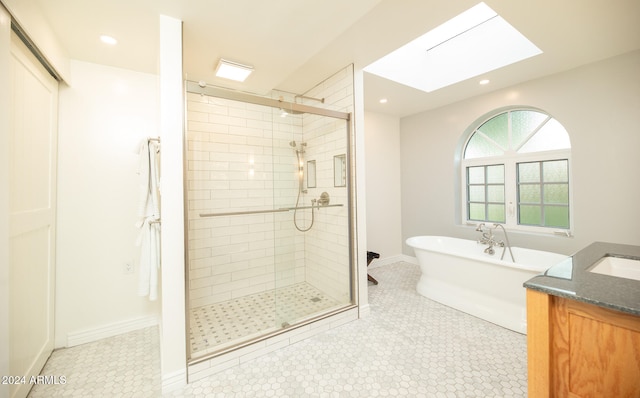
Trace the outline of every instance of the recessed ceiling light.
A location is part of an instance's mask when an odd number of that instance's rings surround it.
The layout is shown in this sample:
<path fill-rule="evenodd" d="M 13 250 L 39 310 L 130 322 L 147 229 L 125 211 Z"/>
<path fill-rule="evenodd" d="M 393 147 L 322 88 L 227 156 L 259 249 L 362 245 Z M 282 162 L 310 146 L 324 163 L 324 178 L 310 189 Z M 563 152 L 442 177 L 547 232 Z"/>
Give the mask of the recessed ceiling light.
<path fill-rule="evenodd" d="M 101 41 L 106 44 L 113 45 L 117 44 L 117 40 L 114 37 L 106 35 L 101 35 L 100 38 Z"/>
<path fill-rule="evenodd" d="M 242 82 L 253 72 L 253 68 L 254 67 L 223 59 L 220 60 L 216 68 L 216 76 L 236 81 Z"/>
<path fill-rule="evenodd" d="M 383 98 L 379 100 L 379 103 L 384 104 L 385 104 L 389 101 L 385 98 Z"/>
<path fill-rule="evenodd" d="M 365 71 L 382 77 L 423 91 L 430 92 L 517 62 L 543 52 L 483 2 L 473 7 L 371 64 L 365 67 Z"/>
<path fill-rule="evenodd" d="M 486 79 L 482 79 L 484 80 L 480 80 L 479 83 L 481 85 L 485 85 L 490 83 L 490 80 Z"/>

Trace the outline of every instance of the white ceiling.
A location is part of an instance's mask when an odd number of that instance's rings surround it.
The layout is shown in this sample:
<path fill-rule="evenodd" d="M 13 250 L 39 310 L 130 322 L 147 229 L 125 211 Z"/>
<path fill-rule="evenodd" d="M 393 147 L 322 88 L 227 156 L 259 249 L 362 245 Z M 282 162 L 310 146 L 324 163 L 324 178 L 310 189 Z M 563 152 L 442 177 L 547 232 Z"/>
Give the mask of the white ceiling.
<path fill-rule="evenodd" d="M 27 0 L 37 4 L 71 58 L 149 73 L 157 73 L 158 41 L 158 14 L 168 15 L 183 20 L 184 56 L 184 71 L 188 79 L 264 94 L 273 88 L 301 94 L 350 63 L 363 67 L 474 5 L 481 0 L 137 0 Z M 476 77 L 428 94 L 365 73 L 365 109 L 402 117 L 539 77 L 573 68 L 640 48 L 640 0 L 540 0 L 532 1 L 484 0 L 487 4 L 541 49 L 543 54 L 481 76 L 491 80 L 490 85 L 480 86 Z M 220 57 L 255 66 L 255 72 L 242 84 L 231 84 L 214 76 L 215 65 Z M 118 46 L 109 48 L 97 40 L 100 34 L 109 34 L 119 40 Z M 378 104 L 378 98 L 388 98 L 387 105 Z"/>

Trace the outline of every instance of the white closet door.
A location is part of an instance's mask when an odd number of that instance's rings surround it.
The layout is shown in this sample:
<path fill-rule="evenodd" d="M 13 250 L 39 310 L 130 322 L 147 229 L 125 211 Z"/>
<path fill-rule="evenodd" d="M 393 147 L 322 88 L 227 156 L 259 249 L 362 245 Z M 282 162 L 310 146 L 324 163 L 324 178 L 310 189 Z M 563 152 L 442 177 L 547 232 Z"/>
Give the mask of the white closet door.
<path fill-rule="evenodd" d="M 52 351 L 54 342 L 55 237 L 57 123 L 58 83 L 44 68 L 20 40 L 12 33 L 10 69 L 11 76 L 10 127 L 10 188 L 9 319 L 9 337 L 10 341 L 9 368 L 12 376 L 26 376 L 26 384 L 12 385 L 10 397 L 25 397 L 30 389 L 29 378 L 33 375 L 38 375 Z"/>

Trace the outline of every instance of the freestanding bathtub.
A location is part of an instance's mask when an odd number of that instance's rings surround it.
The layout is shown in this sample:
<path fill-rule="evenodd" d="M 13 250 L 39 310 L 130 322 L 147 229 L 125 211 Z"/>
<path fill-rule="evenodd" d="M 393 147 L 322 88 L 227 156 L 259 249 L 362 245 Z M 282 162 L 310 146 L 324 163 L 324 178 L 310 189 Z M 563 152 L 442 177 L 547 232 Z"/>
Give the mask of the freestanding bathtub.
<path fill-rule="evenodd" d="M 422 273 L 417 286 L 417 292 L 430 299 L 520 333 L 526 334 L 526 292 L 522 283 L 539 274 L 568 257 L 560 254 L 515 247 L 511 248 L 516 262 L 512 263 L 508 248 L 503 260 L 499 260 L 503 249 L 496 246 L 494 255 L 484 254 L 485 246 L 474 241 L 442 236 L 416 236 L 406 240 L 407 245 L 413 248 Z"/>

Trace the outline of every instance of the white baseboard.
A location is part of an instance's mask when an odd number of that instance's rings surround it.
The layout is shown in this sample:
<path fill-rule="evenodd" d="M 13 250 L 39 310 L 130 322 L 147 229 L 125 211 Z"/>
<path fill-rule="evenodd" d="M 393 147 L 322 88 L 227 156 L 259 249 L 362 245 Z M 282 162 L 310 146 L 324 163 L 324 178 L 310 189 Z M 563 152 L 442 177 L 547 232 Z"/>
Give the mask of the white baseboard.
<path fill-rule="evenodd" d="M 405 262 L 409 262 L 414 264 L 418 264 L 416 258 L 408 255 L 400 254 L 398 255 L 392 256 L 373 260 L 371 264 L 367 267 L 371 269 L 403 261 Z"/>
<path fill-rule="evenodd" d="M 171 373 L 162 375 L 162 393 L 164 394 L 178 389 L 183 387 L 187 385 L 187 371 L 186 366 L 185 368 Z"/>
<path fill-rule="evenodd" d="M 412 264 L 419 265 L 419 263 L 416 257 L 414 256 L 404 255 L 404 254 L 402 255 L 403 259 L 401 261 L 407 262 Z"/>
<path fill-rule="evenodd" d="M 363 318 L 369 315 L 371 311 L 370 305 L 368 304 L 364 305 L 362 305 L 358 307 L 359 311 L 358 314 L 358 318 Z"/>
<path fill-rule="evenodd" d="M 129 332 L 148 327 L 158 325 L 158 318 L 155 316 L 146 316 L 104 325 L 96 328 L 67 333 L 67 347 L 71 347 L 91 342 Z"/>

